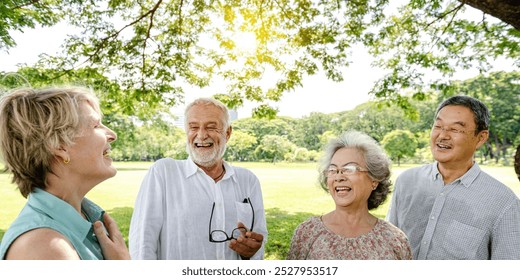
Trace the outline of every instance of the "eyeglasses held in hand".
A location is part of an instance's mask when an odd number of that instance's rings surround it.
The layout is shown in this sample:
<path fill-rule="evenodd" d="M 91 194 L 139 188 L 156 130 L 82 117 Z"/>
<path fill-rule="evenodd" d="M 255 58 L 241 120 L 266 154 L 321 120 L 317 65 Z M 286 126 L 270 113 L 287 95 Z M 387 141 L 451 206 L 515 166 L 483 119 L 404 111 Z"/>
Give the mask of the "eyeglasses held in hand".
<path fill-rule="evenodd" d="M 212 219 L 215 207 L 215 203 L 214 201 L 212 208 L 209 224 L 209 241 L 215 243 L 220 243 L 236 239 L 241 235 L 246 235 L 244 234 L 248 231 L 245 227 L 241 227 L 235 228 L 232 232 L 230 237 L 225 231 L 221 230 L 211 230 L 212 228 Z M 251 227 L 250 227 L 249 231 L 253 231 L 254 220 L 255 218 L 254 213 L 254 209 L 251 202 L 250 198 L 247 198 L 242 202 L 247 203 L 251 206 L 252 212 L 253 213 Z"/>

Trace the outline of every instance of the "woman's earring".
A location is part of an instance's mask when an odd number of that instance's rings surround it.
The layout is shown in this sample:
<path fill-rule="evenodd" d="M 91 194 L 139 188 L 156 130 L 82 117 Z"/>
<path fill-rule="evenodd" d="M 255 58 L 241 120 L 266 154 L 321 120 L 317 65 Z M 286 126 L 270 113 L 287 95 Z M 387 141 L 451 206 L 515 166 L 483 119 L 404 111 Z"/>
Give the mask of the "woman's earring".
<path fill-rule="evenodd" d="M 70 161 L 70 159 L 68 158 L 64 160 L 63 161 L 64 164 L 68 164 Z"/>

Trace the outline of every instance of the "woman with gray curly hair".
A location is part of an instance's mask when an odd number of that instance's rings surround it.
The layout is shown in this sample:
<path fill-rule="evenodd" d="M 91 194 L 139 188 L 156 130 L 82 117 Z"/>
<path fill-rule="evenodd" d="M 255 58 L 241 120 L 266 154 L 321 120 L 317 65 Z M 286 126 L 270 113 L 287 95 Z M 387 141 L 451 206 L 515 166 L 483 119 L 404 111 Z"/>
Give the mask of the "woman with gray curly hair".
<path fill-rule="evenodd" d="M 330 141 L 325 149 L 324 155 L 319 168 L 319 182 L 322 188 L 330 193 L 336 205 L 335 210 L 320 217 L 312 217 L 298 226 L 293 235 L 289 253 L 287 259 L 412 259 L 412 255 L 410 245 L 406 236 L 401 230 L 389 223 L 372 215 L 369 211 L 376 208 L 384 202 L 389 192 L 390 184 L 390 161 L 378 143 L 368 135 L 357 131 L 347 131 L 338 138 Z"/>

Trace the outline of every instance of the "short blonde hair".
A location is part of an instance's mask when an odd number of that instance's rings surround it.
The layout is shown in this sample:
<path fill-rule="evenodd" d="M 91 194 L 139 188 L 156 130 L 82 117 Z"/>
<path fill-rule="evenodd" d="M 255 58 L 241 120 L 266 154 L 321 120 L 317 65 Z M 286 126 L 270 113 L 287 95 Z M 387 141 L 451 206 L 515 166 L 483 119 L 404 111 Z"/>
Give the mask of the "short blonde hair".
<path fill-rule="evenodd" d="M 85 88 L 65 87 L 63 88 L 31 89 L 17 89 L 3 96 L 0 102 L 0 146 L 6 170 L 13 174 L 12 182 L 17 185 L 22 195 L 26 197 L 37 187 L 43 189 L 47 187 L 46 182 L 47 174 L 52 173 L 51 164 L 56 160 L 53 151 L 63 145 L 72 145 L 75 138 L 83 128 L 85 116 L 79 106 L 82 101 L 88 102 L 99 113 L 99 101 L 91 91 Z"/>

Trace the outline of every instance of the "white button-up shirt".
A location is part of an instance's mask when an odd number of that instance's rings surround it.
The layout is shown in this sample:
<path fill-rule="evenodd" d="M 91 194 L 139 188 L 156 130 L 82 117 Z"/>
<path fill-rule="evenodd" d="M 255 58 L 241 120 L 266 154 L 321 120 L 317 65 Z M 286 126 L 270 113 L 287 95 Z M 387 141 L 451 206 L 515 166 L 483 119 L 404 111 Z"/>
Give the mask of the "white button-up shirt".
<path fill-rule="evenodd" d="M 254 220 L 253 231 L 264 235 L 263 245 L 251 259 L 263 259 L 265 244 L 267 240 L 267 231 L 263 201 L 259 180 L 251 171 L 224 163 L 226 172 L 223 178 L 216 183 L 190 159 L 184 160 L 175 160 L 166 158 L 158 161 L 151 166 L 143 181 L 135 203 L 133 215 L 131 220 L 129 238 L 129 248 L 132 259 L 168 259 L 191 260 L 195 259 L 220 260 L 237 260 L 241 257 L 234 251 L 229 248 L 229 241 L 220 243 L 213 243 L 209 241 L 209 230 L 223 230 L 230 236 L 239 221 L 249 228 L 252 221 L 254 208 Z M 210 229 L 209 226 L 213 202 L 215 206 Z M 249 198 L 253 207 L 248 202 L 244 203 Z"/>

